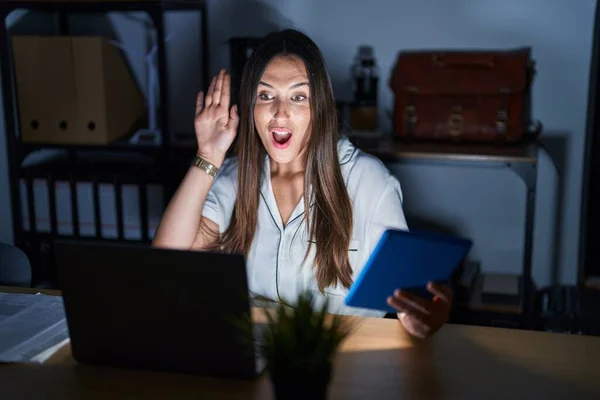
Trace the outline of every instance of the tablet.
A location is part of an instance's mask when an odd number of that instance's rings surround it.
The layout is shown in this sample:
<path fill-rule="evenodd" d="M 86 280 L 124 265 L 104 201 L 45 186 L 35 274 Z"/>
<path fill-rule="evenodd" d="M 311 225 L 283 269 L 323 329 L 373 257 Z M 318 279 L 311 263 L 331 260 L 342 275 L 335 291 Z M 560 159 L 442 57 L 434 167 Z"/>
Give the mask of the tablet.
<path fill-rule="evenodd" d="M 444 283 L 449 281 L 453 273 L 467 255 L 472 245 L 472 240 L 451 235 L 430 232 L 389 229 L 384 232 L 349 292 L 344 303 L 349 306 L 391 312 L 398 312 L 387 304 L 387 297 L 391 296 L 396 289 L 408 290 L 429 298 L 433 296 L 425 287 L 429 281 Z"/>

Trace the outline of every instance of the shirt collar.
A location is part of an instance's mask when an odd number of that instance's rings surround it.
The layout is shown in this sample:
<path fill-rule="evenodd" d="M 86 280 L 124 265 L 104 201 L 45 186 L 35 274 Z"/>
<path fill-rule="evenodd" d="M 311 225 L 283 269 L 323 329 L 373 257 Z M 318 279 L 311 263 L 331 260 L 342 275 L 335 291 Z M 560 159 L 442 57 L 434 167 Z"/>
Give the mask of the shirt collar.
<path fill-rule="evenodd" d="M 261 194 L 275 222 L 281 230 L 283 226 L 282 220 L 272 188 L 270 176 L 270 160 L 268 154 L 265 154 L 263 164 L 260 188 Z M 356 152 L 356 148 L 346 136 L 342 136 L 337 144 L 338 159 L 341 165 L 348 163 L 352 158 Z M 296 206 L 288 222 L 290 222 L 304 213 L 304 195 Z M 311 208 L 314 204 L 314 200 L 310 195 L 311 201 Z M 312 185 L 309 185 L 309 191 L 312 191 Z"/>
<path fill-rule="evenodd" d="M 260 187 L 261 195 L 275 223 L 281 231 L 284 229 L 283 223 L 281 217 L 273 191 L 270 176 L 271 173 L 270 168 L 270 160 L 268 155 L 265 155 L 262 172 L 261 183 Z M 304 214 L 304 196 L 302 196 L 299 202 L 295 207 L 288 221 L 288 224 Z M 309 188 L 310 191 L 312 189 L 312 185 Z M 310 205 L 314 204 L 314 200 Z"/>

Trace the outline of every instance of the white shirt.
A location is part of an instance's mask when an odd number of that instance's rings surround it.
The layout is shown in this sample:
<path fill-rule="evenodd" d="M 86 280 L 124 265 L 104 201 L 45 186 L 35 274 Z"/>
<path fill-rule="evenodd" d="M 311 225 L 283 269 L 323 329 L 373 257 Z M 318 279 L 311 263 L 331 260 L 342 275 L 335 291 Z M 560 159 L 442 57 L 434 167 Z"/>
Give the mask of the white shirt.
<path fill-rule="evenodd" d="M 384 316 L 384 312 L 345 306 L 344 300 L 349 290 L 340 285 L 326 288 L 324 296 L 319 290 L 312 264 L 315 252 L 315 244 L 311 248 L 311 252 L 304 263 L 302 261 L 309 243 L 304 216 L 304 202 L 301 198 L 284 228 L 271 185 L 269 159 L 266 155 L 260 191 L 257 225 L 254 239 L 246 261 L 249 290 L 254 294 L 277 300 L 282 300 L 293 303 L 301 290 L 310 289 L 318 306 L 327 295 L 329 299 L 329 313 L 365 316 Z M 345 136 L 338 141 L 338 154 L 342 173 L 353 207 L 353 230 L 349 253 L 349 261 L 353 270 L 353 281 L 355 281 L 384 231 L 389 228 L 408 229 L 402 206 L 402 193 L 400 184 L 379 159 L 356 148 Z M 218 172 L 204 205 L 203 216 L 215 222 L 222 234 L 229 224 L 237 192 L 237 159 L 234 157 L 226 160 Z"/>

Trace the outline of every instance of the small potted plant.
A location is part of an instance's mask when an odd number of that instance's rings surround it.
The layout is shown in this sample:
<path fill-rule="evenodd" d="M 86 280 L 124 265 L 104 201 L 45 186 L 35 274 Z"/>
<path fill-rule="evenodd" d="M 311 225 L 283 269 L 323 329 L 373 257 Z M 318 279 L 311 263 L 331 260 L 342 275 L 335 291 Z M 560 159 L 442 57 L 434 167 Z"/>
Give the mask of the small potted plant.
<path fill-rule="evenodd" d="M 351 328 L 348 317 L 327 314 L 328 301 L 326 300 L 320 309 L 315 309 L 312 292 L 305 291 L 300 294 L 297 303 L 293 308 L 281 302 L 273 310 L 266 309 L 267 326 L 262 332 L 262 339 L 258 350 L 265 359 L 273 388 L 277 400 L 298 399 L 326 399 L 329 385 L 332 375 L 333 359 L 340 345 L 350 332 Z"/>

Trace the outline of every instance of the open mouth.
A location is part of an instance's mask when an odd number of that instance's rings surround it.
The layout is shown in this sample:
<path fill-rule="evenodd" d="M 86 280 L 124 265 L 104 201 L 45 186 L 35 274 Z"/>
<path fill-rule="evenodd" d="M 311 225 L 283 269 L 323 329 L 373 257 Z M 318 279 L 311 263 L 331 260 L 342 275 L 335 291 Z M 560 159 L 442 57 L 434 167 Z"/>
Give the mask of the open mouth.
<path fill-rule="evenodd" d="M 273 143 L 276 148 L 280 149 L 284 149 L 288 147 L 291 143 L 292 133 L 290 130 L 283 128 L 276 128 L 271 130 L 271 134 L 273 139 Z"/>

